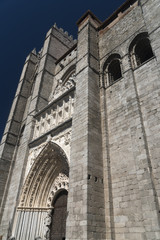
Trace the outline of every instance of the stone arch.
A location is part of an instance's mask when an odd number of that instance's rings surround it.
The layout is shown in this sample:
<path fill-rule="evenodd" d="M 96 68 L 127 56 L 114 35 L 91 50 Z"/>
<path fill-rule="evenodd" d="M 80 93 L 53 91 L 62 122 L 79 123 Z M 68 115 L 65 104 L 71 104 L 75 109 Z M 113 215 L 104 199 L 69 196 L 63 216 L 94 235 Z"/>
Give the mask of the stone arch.
<path fill-rule="evenodd" d="M 20 202 L 20 207 L 46 207 L 47 199 L 46 199 L 49 193 L 54 181 L 59 174 L 60 173 L 65 174 L 67 177 L 69 173 L 69 169 L 68 160 L 65 153 L 60 146 L 55 143 L 51 142 L 49 142 L 40 153 L 34 162 L 27 177 L 23 187 L 22 194 Z"/>
<path fill-rule="evenodd" d="M 105 87 L 109 86 L 111 84 L 122 77 L 122 69 L 121 64 L 122 64 L 121 60 L 121 56 L 117 53 L 113 53 L 115 54 L 110 55 L 104 63 L 103 66 L 103 83 Z"/>
<path fill-rule="evenodd" d="M 75 64 L 71 66 L 70 66 L 63 75 L 62 77 L 62 81 L 64 85 L 65 83 L 70 77 L 71 76 L 75 73 L 76 68 Z"/>
<path fill-rule="evenodd" d="M 63 190 L 67 190 L 68 192 L 69 186 L 69 179 L 65 174 L 61 173 L 60 173 L 55 180 L 53 185 L 51 189 L 51 191 L 48 197 L 47 206 L 47 207 L 51 207 L 53 202 L 54 202 L 54 200 L 59 192 Z"/>
<path fill-rule="evenodd" d="M 69 183 L 69 179 L 65 174 L 61 173 L 60 173 L 55 180 L 48 198 L 47 207 L 50 209 L 47 212 L 46 216 L 44 220 L 44 224 L 45 228 L 44 233 L 45 239 L 49 239 L 51 228 L 53 213 L 53 205 L 57 197 L 60 193 L 61 192 L 66 191 L 68 194 Z"/>
<path fill-rule="evenodd" d="M 154 56 L 153 53 L 150 43 L 149 37 L 147 32 L 141 32 L 133 39 L 129 46 L 129 54 L 131 62 L 132 68 L 135 68 L 139 66 Z"/>
<path fill-rule="evenodd" d="M 18 205 L 14 226 L 13 231 L 13 235 L 17 239 L 21 240 L 26 239 L 31 240 L 37 237 L 41 237 L 43 240 L 47 233 L 49 224 L 44 225 L 45 219 L 49 218 L 49 214 L 53 208 L 51 204 L 49 204 L 48 200 L 51 193 L 53 197 L 56 196 L 56 192 L 60 191 L 64 189 L 68 191 L 69 177 L 69 166 L 67 157 L 62 148 L 58 145 L 50 141 L 46 145 L 42 150 L 35 160 L 26 178 L 22 191 L 19 206 Z M 23 229 L 24 224 L 29 227 Z"/>
<path fill-rule="evenodd" d="M 60 97 L 61 96 L 65 93 L 67 93 L 67 92 L 75 89 L 76 82 L 75 79 L 75 65 L 73 65 L 69 67 L 62 76 L 57 77 L 56 82 L 57 80 L 57 84 L 52 93 L 50 96 L 50 102 L 55 99 Z"/>

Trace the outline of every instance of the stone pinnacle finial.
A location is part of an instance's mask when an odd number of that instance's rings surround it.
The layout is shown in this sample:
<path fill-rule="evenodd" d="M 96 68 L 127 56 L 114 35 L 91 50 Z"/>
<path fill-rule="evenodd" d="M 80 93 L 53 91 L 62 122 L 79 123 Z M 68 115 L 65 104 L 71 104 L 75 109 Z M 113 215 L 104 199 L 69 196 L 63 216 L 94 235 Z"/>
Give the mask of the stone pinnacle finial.
<path fill-rule="evenodd" d="M 59 29 L 63 34 L 64 32 L 63 28 L 59 28 Z"/>
<path fill-rule="evenodd" d="M 57 24 L 55 22 L 53 26 L 55 28 L 57 28 Z"/>
<path fill-rule="evenodd" d="M 36 52 L 36 48 L 34 48 L 31 53 L 36 54 L 38 54 Z"/>

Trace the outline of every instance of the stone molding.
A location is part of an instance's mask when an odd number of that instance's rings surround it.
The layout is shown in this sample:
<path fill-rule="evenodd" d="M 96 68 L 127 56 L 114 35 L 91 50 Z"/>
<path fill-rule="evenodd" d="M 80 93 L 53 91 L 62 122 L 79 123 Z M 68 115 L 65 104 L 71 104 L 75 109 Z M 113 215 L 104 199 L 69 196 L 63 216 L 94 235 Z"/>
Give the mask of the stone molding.
<path fill-rule="evenodd" d="M 58 79 L 56 88 L 55 89 L 51 97 L 51 101 L 49 102 L 51 102 L 56 99 L 62 95 L 66 92 L 74 87 L 75 87 L 76 84 L 75 79 L 75 72 L 73 72 L 67 80 Z"/>
<path fill-rule="evenodd" d="M 41 114 L 36 117 L 35 127 L 34 131 L 34 135 L 33 139 L 35 139 L 41 136 L 55 128 L 63 123 L 68 120 L 71 119 L 74 111 L 74 94 L 75 93 L 71 92 L 69 94 L 62 99 L 61 99 L 56 103 L 55 103 L 48 109 L 46 109 L 46 111 L 41 113 Z"/>
<path fill-rule="evenodd" d="M 69 179 L 65 174 L 61 173 L 60 172 L 58 176 L 55 180 L 51 191 L 48 198 L 47 203 L 47 207 L 49 207 L 49 209 L 52 205 L 54 199 L 58 192 L 64 189 L 68 191 L 69 187 Z"/>
<path fill-rule="evenodd" d="M 65 153 L 61 147 L 55 143 L 54 143 L 50 141 L 43 149 L 39 154 L 33 164 L 25 181 L 21 196 L 19 207 L 45 207 L 47 202 L 48 194 L 53 184 L 53 183 L 57 176 L 58 172 L 62 172 L 64 175 L 64 173 L 68 175 L 69 168 L 68 165 L 68 160 Z"/>

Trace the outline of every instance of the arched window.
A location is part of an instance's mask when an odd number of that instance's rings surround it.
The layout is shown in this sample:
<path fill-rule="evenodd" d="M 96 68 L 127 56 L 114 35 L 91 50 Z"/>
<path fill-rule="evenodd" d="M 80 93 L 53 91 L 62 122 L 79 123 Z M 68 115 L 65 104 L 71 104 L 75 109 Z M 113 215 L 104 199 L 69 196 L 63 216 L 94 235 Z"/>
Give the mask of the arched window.
<path fill-rule="evenodd" d="M 57 83 L 56 87 L 54 84 L 52 92 L 49 99 L 49 102 L 51 102 L 55 99 L 59 97 L 63 94 L 66 93 L 66 92 L 74 89 L 76 84 L 75 77 L 75 65 L 72 65 L 64 74 L 64 75 L 58 78 L 57 76 Z"/>
<path fill-rule="evenodd" d="M 131 59 L 132 67 L 135 68 L 139 66 L 148 60 L 153 57 L 153 53 L 147 33 L 142 33 L 138 35 L 132 42 L 129 49 Z"/>
<path fill-rule="evenodd" d="M 121 64 L 120 60 L 121 58 L 119 54 L 114 54 L 109 57 L 104 65 L 104 83 L 105 81 L 108 87 L 110 85 L 122 77 Z"/>
<path fill-rule="evenodd" d="M 109 79 L 110 83 L 111 83 L 122 77 L 120 63 L 121 62 L 117 59 L 115 59 L 109 64 L 108 69 Z"/>
<path fill-rule="evenodd" d="M 64 85 L 69 79 L 74 77 L 75 75 L 75 65 L 73 65 L 70 67 L 69 68 L 62 77 L 62 84 Z"/>

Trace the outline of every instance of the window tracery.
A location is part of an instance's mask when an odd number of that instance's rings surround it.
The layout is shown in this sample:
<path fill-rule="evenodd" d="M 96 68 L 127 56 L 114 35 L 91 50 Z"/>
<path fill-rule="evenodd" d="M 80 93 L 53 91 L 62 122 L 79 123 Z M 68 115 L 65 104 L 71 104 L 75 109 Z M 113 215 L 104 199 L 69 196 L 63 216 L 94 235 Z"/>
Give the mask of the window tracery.
<path fill-rule="evenodd" d="M 154 56 L 153 53 L 150 43 L 149 37 L 147 33 L 142 33 L 135 37 L 135 38 L 132 42 L 130 46 L 129 50 L 131 61 L 132 66 L 134 69 L 142 64 Z"/>
<path fill-rule="evenodd" d="M 56 82 L 57 80 L 57 84 L 54 88 L 50 96 L 50 102 L 51 102 L 56 99 L 63 95 L 65 93 L 69 91 L 69 90 L 74 88 L 76 84 L 76 83 L 75 67 L 74 65 L 70 67 L 63 75 L 63 76 L 58 77 L 58 75 L 55 79 Z"/>
<path fill-rule="evenodd" d="M 104 83 L 105 87 L 106 87 L 112 84 L 116 81 L 122 77 L 121 62 L 121 58 L 119 54 L 114 54 L 109 57 L 104 65 L 104 71 L 103 69 L 104 75 Z"/>
<path fill-rule="evenodd" d="M 75 86 L 75 72 L 73 72 L 66 80 L 60 79 L 57 81 L 57 85 L 53 94 L 53 99 L 55 99 L 62 95 L 62 94 L 66 92 L 70 89 Z"/>

